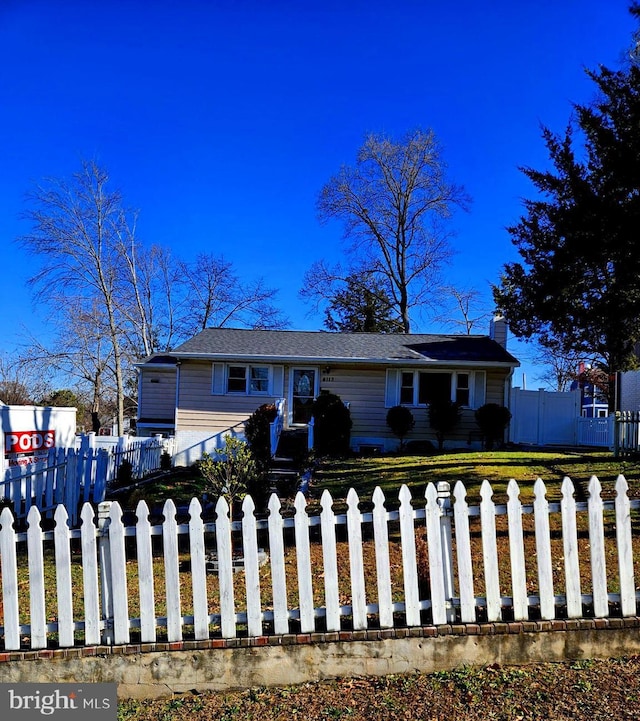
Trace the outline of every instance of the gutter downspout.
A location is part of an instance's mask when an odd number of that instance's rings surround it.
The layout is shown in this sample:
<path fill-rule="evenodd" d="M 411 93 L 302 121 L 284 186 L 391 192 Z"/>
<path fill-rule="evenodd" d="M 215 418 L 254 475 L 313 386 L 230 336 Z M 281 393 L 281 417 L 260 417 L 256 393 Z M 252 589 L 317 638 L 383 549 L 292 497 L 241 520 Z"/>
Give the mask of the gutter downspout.
<path fill-rule="evenodd" d="M 177 432 L 179 403 L 180 399 L 180 379 L 181 361 L 178 360 L 176 363 L 176 381 L 175 398 L 174 421 L 174 437 L 176 436 Z"/>

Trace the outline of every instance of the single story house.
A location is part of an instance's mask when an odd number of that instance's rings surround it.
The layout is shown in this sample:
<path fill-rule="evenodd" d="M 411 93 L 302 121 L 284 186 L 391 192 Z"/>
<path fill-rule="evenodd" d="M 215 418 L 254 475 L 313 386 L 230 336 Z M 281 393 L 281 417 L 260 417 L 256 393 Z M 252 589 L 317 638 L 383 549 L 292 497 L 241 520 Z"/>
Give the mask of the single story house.
<path fill-rule="evenodd" d="M 199 459 L 202 453 L 221 446 L 225 434 L 243 435 L 244 422 L 260 405 L 284 400 L 284 428 L 305 428 L 309 422 L 311 403 L 321 392 L 333 392 L 349 405 L 352 421 L 351 444 L 354 450 L 377 449 L 390 451 L 399 445 L 385 422 L 388 409 L 401 403 L 412 410 L 416 426 L 407 440 L 436 439 L 428 424 L 426 406 L 433 398 L 449 398 L 463 405 L 463 418 L 450 445 L 478 445 L 480 439 L 472 412 L 487 402 L 508 406 L 513 370 L 520 364 L 506 349 L 506 326 L 503 319 L 494 319 L 489 335 L 389 334 L 207 328 L 169 354 L 154 354 L 139 365 L 139 414 L 137 425 L 139 436 L 160 433 L 176 436 L 176 463 L 188 465 Z"/>

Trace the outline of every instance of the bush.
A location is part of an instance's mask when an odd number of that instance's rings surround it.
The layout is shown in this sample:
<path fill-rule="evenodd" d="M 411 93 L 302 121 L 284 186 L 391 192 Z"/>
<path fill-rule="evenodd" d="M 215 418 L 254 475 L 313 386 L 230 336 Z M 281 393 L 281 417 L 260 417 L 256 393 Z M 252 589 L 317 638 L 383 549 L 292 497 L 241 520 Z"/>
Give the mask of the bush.
<path fill-rule="evenodd" d="M 352 422 L 349 409 L 345 406 L 339 396 L 329 393 L 322 393 L 314 402 L 312 408 L 312 415 L 314 422 L 314 449 L 317 455 L 335 457 L 347 454 L 350 448 L 350 433 Z"/>
<path fill-rule="evenodd" d="M 500 447 L 504 440 L 504 431 L 512 417 L 510 412 L 506 407 L 493 403 L 487 403 L 475 411 L 475 418 L 482 434 L 484 447 L 490 451 L 497 442 Z"/>
<path fill-rule="evenodd" d="M 429 425 L 435 431 L 438 444 L 438 450 L 442 451 L 444 444 L 445 437 L 452 432 L 460 420 L 461 414 L 461 408 L 456 402 L 449 400 L 440 400 L 438 401 L 433 401 L 429 404 L 428 411 Z"/>
<path fill-rule="evenodd" d="M 160 462 L 160 469 L 164 471 L 168 471 L 172 469 L 172 456 L 167 451 L 163 451 L 161 455 Z"/>
<path fill-rule="evenodd" d="M 277 409 L 275 404 L 263 404 L 255 410 L 245 423 L 245 436 L 249 445 L 253 457 L 257 464 L 260 471 L 266 471 L 271 460 L 271 448 L 270 425 L 275 419 L 277 414 Z"/>
<path fill-rule="evenodd" d="M 386 418 L 386 422 L 393 434 L 400 439 L 400 450 L 404 449 L 404 439 L 411 431 L 415 425 L 415 421 L 412 412 L 405 406 L 398 405 L 389 409 Z"/>
<path fill-rule="evenodd" d="M 133 466 L 131 462 L 127 459 L 123 459 L 117 471 L 116 477 L 116 481 L 118 486 L 125 486 L 130 485 L 133 481 Z"/>
<path fill-rule="evenodd" d="M 204 482 L 203 491 L 217 500 L 221 495 L 225 497 L 231 507 L 235 501 L 241 500 L 247 494 L 254 496 L 256 482 L 259 477 L 255 463 L 247 443 L 227 434 L 224 448 L 215 450 L 214 457 L 205 452 L 197 465 Z"/>

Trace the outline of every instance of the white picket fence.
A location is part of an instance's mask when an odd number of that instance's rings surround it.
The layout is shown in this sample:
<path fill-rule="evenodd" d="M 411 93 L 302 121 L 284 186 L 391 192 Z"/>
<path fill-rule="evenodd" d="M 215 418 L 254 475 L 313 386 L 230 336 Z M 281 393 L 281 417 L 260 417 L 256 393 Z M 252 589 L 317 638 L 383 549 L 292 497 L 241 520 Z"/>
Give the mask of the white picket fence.
<path fill-rule="evenodd" d="M 163 453 L 168 453 L 170 457 L 173 452 L 173 439 L 167 439 L 160 436 L 149 437 L 107 436 L 97 436 L 93 432 L 79 437 L 76 444 L 79 449 L 100 448 L 108 450 L 110 459 L 107 474 L 107 482 L 111 482 L 117 478 L 119 470 L 125 460 L 130 464 L 131 476 L 136 479 L 142 478 L 146 475 L 161 468 L 161 460 Z"/>
<path fill-rule="evenodd" d="M 0 551 L 2 579 L 2 633 L 6 650 L 17 650 L 26 643 L 33 649 L 61 646 L 155 642 L 159 631 L 170 642 L 189 637 L 201 640 L 217 635 L 227 638 L 317 630 L 338 631 L 347 623 L 353 629 L 434 624 L 540 618 L 595 616 L 636 616 L 632 517 L 637 521 L 640 501 L 629 499 L 626 480 L 621 475 L 615 485 L 615 500 L 603 501 L 598 478 L 590 479 L 588 502 L 576 502 L 572 481 L 564 479 L 560 503 L 549 503 L 544 482 L 535 482 L 533 505 L 522 505 L 516 481 L 509 482 L 507 504 L 495 504 L 489 482 L 482 483 L 480 505 L 468 505 L 463 483 L 456 483 L 452 505 L 447 484 L 427 485 L 424 508 L 417 507 L 407 486 L 400 488 L 398 510 L 387 510 L 383 491 L 375 490 L 370 511 L 363 513 L 355 490 L 349 490 L 345 512 L 336 513 L 330 493 L 323 492 L 320 515 L 309 515 L 307 500 L 298 493 L 293 518 L 283 515 L 278 497 L 270 497 L 268 519 L 256 519 L 252 497 L 244 498 L 242 521 L 231 521 L 226 499 L 217 500 L 215 521 L 204 522 L 200 501 L 192 499 L 186 522 L 179 522 L 174 501 L 164 503 L 162 523 L 152 524 L 146 501 L 138 502 L 135 525 L 125 525 L 119 503 L 101 503 L 97 525 L 92 505 L 83 505 L 80 529 L 69 529 L 69 515 L 62 504 L 55 511 L 55 530 L 43 531 L 39 509 L 30 508 L 27 532 L 17 533 L 8 507 L 0 515 Z M 420 578 L 420 545 L 428 548 L 428 578 Z M 46 580 L 45 563 L 55 564 L 55 590 Z M 241 548 L 245 572 L 233 575 L 238 560 L 233 548 Z M 589 588 L 582 588 L 580 568 L 589 567 Z M 368 556 L 369 572 L 365 572 L 365 548 L 374 546 L 375 560 Z M 268 565 L 260 569 L 262 544 L 268 547 Z M 606 559 L 613 546 L 616 569 L 607 568 Z M 216 572 L 210 572 L 210 553 L 216 552 Z M 561 543 L 552 540 L 561 528 Z M 17 572 L 28 567 L 28 578 Z M 553 577 L 563 576 L 561 588 Z M 132 617 L 129 608 L 139 609 Z"/>
<path fill-rule="evenodd" d="M 32 507 L 36 507 L 46 517 L 52 517 L 58 505 L 63 504 L 68 509 L 72 525 L 77 524 L 80 505 L 87 502 L 99 503 L 104 500 L 110 459 L 107 451 L 92 449 L 79 450 L 59 448 L 50 450 L 46 461 L 25 466 L 11 467 L 5 471 L 4 480 L 0 481 L 0 498 L 11 504 L 16 519 L 21 520 L 27 517 Z"/>
<path fill-rule="evenodd" d="M 619 411 L 615 413 L 615 429 L 614 452 L 615 457 L 630 455 L 637 455 L 640 451 L 640 411 Z"/>
<path fill-rule="evenodd" d="M 110 449 L 98 448 L 85 436 L 77 449 L 51 449 L 45 461 L 25 466 L 11 467 L 5 471 L 4 480 L 0 480 L 0 498 L 13 507 L 16 520 L 26 519 L 33 505 L 47 518 L 51 518 L 57 506 L 63 503 L 68 510 L 71 525 L 76 525 L 79 518 L 80 505 L 85 502 L 100 503 L 104 498 L 108 484 L 116 480 L 123 462 L 128 461 L 131 465 L 130 475 L 132 479 L 138 479 L 161 468 L 162 453 L 172 451 L 165 438 L 148 438 L 111 444 Z"/>

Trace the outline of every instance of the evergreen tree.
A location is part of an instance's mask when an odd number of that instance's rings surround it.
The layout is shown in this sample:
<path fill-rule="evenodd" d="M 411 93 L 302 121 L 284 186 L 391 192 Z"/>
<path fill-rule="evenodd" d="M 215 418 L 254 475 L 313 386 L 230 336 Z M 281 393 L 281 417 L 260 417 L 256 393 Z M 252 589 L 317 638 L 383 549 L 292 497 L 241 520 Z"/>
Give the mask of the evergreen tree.
<path fill-rule="evenodd" d="M 346 280 L 343 287 L 337 290 L 331 299 L 325 311 L 325 327 L 330 331 L 357 332 L 399 333 L 403 330 L 401 322 L 394 315 L 391 301 L 382 283 L 365 272 L 351 274 Z"/>
<path fill-rule="evenodd" d="M 587 73 L 597 87 L 596 99 L 591 105 L 575 105 L 575 120 L 561 136 L 545 128 L 543 134 L 552 166 L 551 170 L 539 171 L 529 168 L 522 169 L 538 191 L 536 198 L 524 201 L 525 213 L 516 225 L 508 229 L 523 261 L 505 264 L 500 284 L 494 288 L 494 298 L 516 336 L 527 338 L 537 336 L 543 346 L 564 352 L 574 351 L 589 357 L 598 356 L 609 373 L 637 367 L 634 345 L 640 340 L 640 251 L 637 241 L 640 224 L 640 68 L 630 61 L 624 68 L 613 70 L 603 67 Z M 640 6 L 634 5 L 630 11 L 640 19 Z"/>

